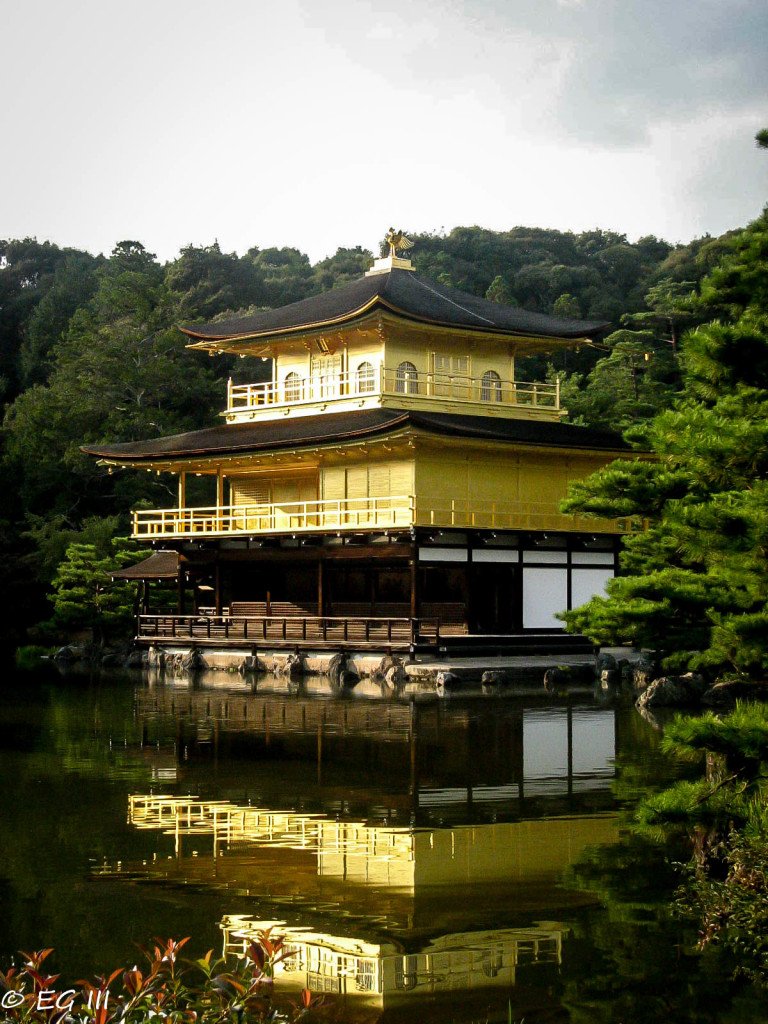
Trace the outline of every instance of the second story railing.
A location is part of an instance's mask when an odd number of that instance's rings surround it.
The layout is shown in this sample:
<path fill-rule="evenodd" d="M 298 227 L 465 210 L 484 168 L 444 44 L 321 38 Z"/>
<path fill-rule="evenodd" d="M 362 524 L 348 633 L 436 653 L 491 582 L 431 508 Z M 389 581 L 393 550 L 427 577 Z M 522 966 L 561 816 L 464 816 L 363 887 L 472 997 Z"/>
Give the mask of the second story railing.
<path fill-rule="evenodd" d="M 315 531 L 353 531 L 417 526 L 455 528 L 557 530 L 573 531 L 598 529 L 602 532 L 621 533 L 643 530 L 643 522 L 626 519 L 611 521 L 564 515 L 558 511 L 557 503 L 468 499 L 421 499 L 404 495 L 396 496 L 319 500 L 274 504 L 144 510 L 133 512 L 133 536 L 139 538 L 157 538 L 300 533 Z"/>
<path fill-rule="evenodd" d="M 505 380 L 491 371 L 477 377 L 439 372 L 423 373 L 368 364 L 369 369 L 303 377 L 293 374 L 276 382 L 252 384 L 234 384 L 228 381 L 227 412 L 233 413 L 246 411 L 383 395 L 445 399 L 489 406 L 527 406 L 557 412 L 560 408 L 560 389 L 559 378 L 554 384 Z"/>

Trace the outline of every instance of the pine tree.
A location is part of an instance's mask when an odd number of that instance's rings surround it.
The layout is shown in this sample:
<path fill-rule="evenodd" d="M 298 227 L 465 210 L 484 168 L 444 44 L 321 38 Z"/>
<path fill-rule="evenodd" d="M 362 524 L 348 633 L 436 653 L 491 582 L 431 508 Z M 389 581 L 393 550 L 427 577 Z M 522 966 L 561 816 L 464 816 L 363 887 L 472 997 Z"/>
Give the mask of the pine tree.
<path fill-rule="evenodd" d="M 683 391 L 673 407 L 627 435 L 650 453 L 651 459 L 615 463 L 572 489 L 563 509 L 577 514 L 630 518 L 639 529 L 625 540 L 621 563 L 626 574 L 610 582 L 606 598 L 597 597 L 565 616 L 568 628 L 585 633 L 598 643 L 633 643 L 658 650 L 669 667 L 704 667 L 719 673 L 729 669 L 757 677 L 768 669 L 768 287 L 768 212 L 733 240 L 730 251 L 705 281 L 701 292 L 722 311 L 722 319 L 690 331 L 682 343 Z"/>

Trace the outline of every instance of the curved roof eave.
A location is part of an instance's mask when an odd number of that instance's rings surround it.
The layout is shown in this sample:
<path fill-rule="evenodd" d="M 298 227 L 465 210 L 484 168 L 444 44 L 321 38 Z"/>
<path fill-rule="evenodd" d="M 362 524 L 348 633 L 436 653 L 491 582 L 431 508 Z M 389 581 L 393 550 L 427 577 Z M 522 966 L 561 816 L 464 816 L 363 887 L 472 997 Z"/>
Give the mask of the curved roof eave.
<path fill-rule="evenodd" d="M 227 424 L 149 441 L 109 445 L 85 445 L 80 450 L 110 463 L 127 467 L 150 466 L 186 461 L 244 457 L 279 451 L 337 446 L 344 443 L 369 439 L 409 429 L 438 436 L 540 447 L 578 449 L 622 453 L 630 452 L 629 446 L 617 435 L 574 425 L 523 420 L 489 420 L 485 417 L 377 409 L 326 416 L 306 417 L 292 421 L 281 420 L 262 424 Z"/>
<path fill-rule="evenodd" d="M 179 329 L 195 341 L 195 347 L 207 347 L 226 342 L 234 343 L 284 338 L 354 323 L 379 308 L 410 321 L 436 327 L 508 337 L 523 337 L 554 341 L 566 341 L 593 337 L 609 325 L 601 321 L 583 321 L 509 307 L 429 281 L 410 271 L 394 270 L 384 274 L 360 279 L 349 284 L 272 310 L 267 310 L 231 321 L 218 324 L 184 326 Z"/>

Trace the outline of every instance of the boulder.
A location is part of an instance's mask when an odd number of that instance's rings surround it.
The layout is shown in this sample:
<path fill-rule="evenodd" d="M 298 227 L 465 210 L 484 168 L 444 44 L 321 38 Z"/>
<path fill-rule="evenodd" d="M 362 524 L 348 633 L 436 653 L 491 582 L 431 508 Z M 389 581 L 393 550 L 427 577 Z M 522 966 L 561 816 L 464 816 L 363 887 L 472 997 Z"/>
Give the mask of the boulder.
<path fill-rule="evenodd" d="M 392 668 L 398 667 L 402 667 L 402 661 L 397 657 L 389 654 L 382 657 L 381 661 L 371 674 L 371 678 L 375 681 L 382 681 L 386 680 L 387 674 Z"/>
<path fill-rule="evenodd" d="M 437 674 L 436 681 L 436 692 L 438 696 L 443 697 L 447 696 L 460 690 L 462 686 L 460 678 L 451 672 L 443 671 Z"/>
<path fill-rule="evenodd" d="M 340 673 L 339 682 L 343 687 L 350 689 L 355 687 L 359 683 L 360 678 L 356 671 L 354 671 L 350 668 L 346 668 Z"/>
<path fill-rule="evenodd" d="M 267 670 L 265 664 L 255 655 L 250 655 L 244 658 L 240 666 L 240 671 L 243 675 L 258 674 L 265 673 Z"/>
<path fill-rule="evenodd" d="M 617 667 L 617 662 L 615 657 L 608 653 L 600 653 L 596 659 L 596 670 L 598 675 L 605 670 L 615 670 Z"/>
<path fill-rule="evenodd" d="M 634 665 L 626 659 L 620 659 L 617 666 L 620 672 L 622 685 L 632 687 L 634 683 Z"/>
<path fill-rule="evenodd" d="M 640 696 L 637 701 L 638 708 L 659 707 L 688 707 L 698 705 L 706 688 L 706 684 L 702 676 L 697 673 L 688 673 L 684 675 L 668 675 L 654 680 Z"/>
<path fill-rule="evenodd" d="M 483 694 L 488 695 L 497 695 L 509 686 L 509 679 L 506 673 L 500 670 L 488 670 L 483 673 L 481 680 L 481 689 Z"/>
<path fill-rule="evenodd" d="M 305 666 L 302 656 L 298 653 L 291 653 L 283 662 L 276 674 L 287 677 L 290 679 L 296 679 L 306 674 Z"/>
<path fill-rule="evenodd" d="M 603 669 L 600 674 L 600 684 L 603 689 L 615 688 L 621 685 L 622 677 L 621 670 L 618 668 L 611 668 Z"/>
<path fill-rule="evenodd" d="M 334 655 L 331 659 L 328 665 L 327 672 L 328 677 L 336 684 L 340 683 L 342 674 L 347 667 L 347 663 L 348 657 L 346 653 L 341 652 Z"/>
<path fill-rule="evenodd" d="M 704 693 L 701 699 L 702 704 L 714 707 L 731 707 L 739 700 L 743 700 L 764 702 L 768 701 L 768 684 L 761 682 L 751 682 L 743 680 L 732 680 L 715 683 Z"/>
<path fill-rule="evenodd" d="M 546 692 L 551 693 L 560 693 L 566 691 L 571 683 L 572 679 L 569 666 L 561 666 L 547 669 L 544 674 L 543 685 Z"/>
<path fill-rule="evenodd" d="M 61 648 L 54 653 L 53 657 L 54 661 L 69 664 L 82 660 L 83 656 L 83 650 L 73 645 L 69 645 Z"/>
<path fill-rule="evenodd" d="M 198 649 L 194 648 L 180 656 L 179 666 L 182 673 L 186 673 L 193 674 L 206 669 L 209 667 L 205 659 Z"/>
<path fill-rule="evenodd" d="M 150 646 L 147 652 L 147 663 L 148 667 L 162 671 L 165 665 L 165 652 L 154 646 Z"/>
<path fill-rule="evenodd" d="M 147 666 L 149 662 L 149 654 L 147 650 L 140 648 L 134 648 L 127 656 L 125 660 L 125 668 L 143 668 Z"/>
<path fill-rule="evenodd" d="M 402 663 L 396 663 L 391 665 L 387 670 L 384 677 L 384 683 L 390 689 L 394 690 L 401 686 L 407 681 L 408 677 L 406 672 Z"/>
<path fill-rule="evenodd" d="M 659 675 L 659 667 L 653 660 L 647 657 L 641 657 L 634 666 L 632 673 L 632 684 L 634 689 L 638 692 L 644 692 Z"/>

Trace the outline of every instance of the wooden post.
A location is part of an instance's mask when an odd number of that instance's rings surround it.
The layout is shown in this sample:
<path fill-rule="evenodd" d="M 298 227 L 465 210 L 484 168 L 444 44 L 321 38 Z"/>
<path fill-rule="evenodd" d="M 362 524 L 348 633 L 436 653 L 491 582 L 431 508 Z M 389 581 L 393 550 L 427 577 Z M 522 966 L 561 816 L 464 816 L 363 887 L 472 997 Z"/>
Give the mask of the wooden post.
<path fill-rule="evenodd" d="M 224 483 L 223 466 L 218 466 L 217 471 L 217 529 L 221 530 L 221 514 L 224 503 Z"/>
<path fill-rule="evenodd" d="M 419 573 L 418 554 L 417 544 L 413 543 L 413 555 L 409 563 L 411 576 L 410 613 L 410 617 L 414 619 L 418 618 L 420 613 Z"/>
<path fill-rule="evenodd" d="M 182 470 L 179 474 L 178 487 L 178 506 L 180 510 L 186 507 L 186 472 Z"/>

